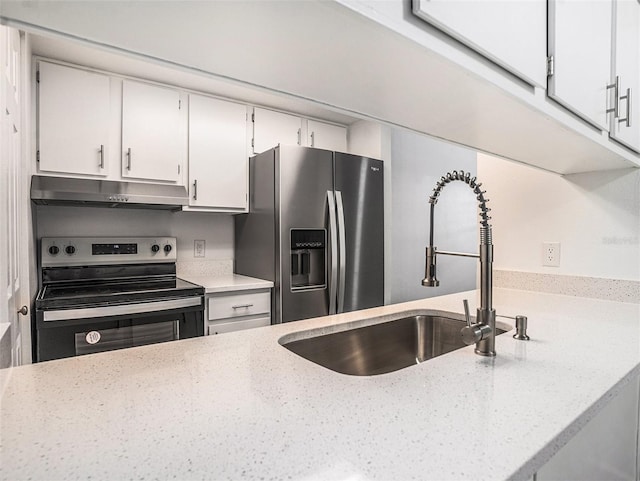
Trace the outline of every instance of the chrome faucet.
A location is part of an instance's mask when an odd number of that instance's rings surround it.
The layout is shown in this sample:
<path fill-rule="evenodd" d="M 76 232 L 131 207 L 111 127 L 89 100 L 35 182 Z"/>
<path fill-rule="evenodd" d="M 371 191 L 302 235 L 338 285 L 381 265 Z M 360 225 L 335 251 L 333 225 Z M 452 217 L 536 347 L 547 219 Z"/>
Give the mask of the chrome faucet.
<path fill-rule="evenodd" d="M 488 213 L 490 209 L 486 206 L 488 199 L 483 198 L 486 191 L 480 190 L 482 183 L 476 183 L 476 177 L 471 177 L 470 173 L 454 171 L 440 178 L 429 199 L 430 207 L 430 224 L 429 245 L 426 249 L 426 258 L 425 277 L 422 281 L 422 285 L 426 287 L 436 287 L 440 285 L 436 277 L 436 258 L 437 254 L 478 258 L 480 262 L 481 271 L 480 276 L 480 306 L 477 310 L 476 323 L 472 325 L 468 313 L 468 308 L 465 304 L 467 326 L 461 330 L 463 341 L 467 344 L 476 344 L 475 353 L 484 356 L 495 356 L 495 327 L 496 313 L 492 306 L 492 271 L 493 251 L 492 236 Z M 434 245 L 434 210 L 440 194 L 445 185 L 453 181 L 462 181 L 472 188 L 477 197 L 480 213 L 480 245 L 478 254 L 443 251 L 438 250 Z"/>

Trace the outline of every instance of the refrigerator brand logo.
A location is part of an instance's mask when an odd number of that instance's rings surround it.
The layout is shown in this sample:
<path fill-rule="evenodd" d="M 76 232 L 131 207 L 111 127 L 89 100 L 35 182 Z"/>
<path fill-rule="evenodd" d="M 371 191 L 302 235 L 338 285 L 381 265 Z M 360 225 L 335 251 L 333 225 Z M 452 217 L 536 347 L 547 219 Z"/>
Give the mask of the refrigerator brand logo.
<path fill-rule="evenodd" d="M 381 170 L 379 169 L 381 168 L 372 166 L 370 167 L 373 172 L 377 172 Z"/>

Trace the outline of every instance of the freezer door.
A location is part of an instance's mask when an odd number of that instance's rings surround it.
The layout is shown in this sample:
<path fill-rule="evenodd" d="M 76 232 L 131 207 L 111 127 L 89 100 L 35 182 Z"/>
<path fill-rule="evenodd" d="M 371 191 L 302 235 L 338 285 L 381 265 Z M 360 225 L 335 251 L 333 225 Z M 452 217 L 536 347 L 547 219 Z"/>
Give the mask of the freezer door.
<path fill-rule="evenodd" d="M 333 189 L 333 154 L 329 151 L 293 146 L 281 146 L 276 149 L 276 186 L 280 186 L 276 197 L 279 207 L 279 288 L 276 293 L 276 322 L 287 322 L 329 314 L 330 269 L 332 244 L 329 223 L 328 205 Z"/>
<path fill-rule="evenodd" d="M 339 275 L 338 286 L 338 313 L 380 306 L 384 304 L 384 210 L 383 165 L 382 161 L 343 153 L 335 153 L 335 184 L 338 221 L 339 239 L 343 236 L 345 248 L 340 254 L 340 263 L 339 272 L 344 271 L 344 275 Z M 341 209 L 340 201 L 342 199 L 343 223 L 341 219 Z"/>

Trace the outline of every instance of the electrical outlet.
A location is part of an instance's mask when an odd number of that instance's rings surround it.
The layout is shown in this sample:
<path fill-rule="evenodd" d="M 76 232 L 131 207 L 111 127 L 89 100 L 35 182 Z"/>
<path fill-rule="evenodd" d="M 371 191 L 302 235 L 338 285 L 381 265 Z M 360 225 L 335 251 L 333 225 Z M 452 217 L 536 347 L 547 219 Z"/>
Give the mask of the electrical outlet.
<path fill-rule="evenodd" d="M 194 240 L 194 257 L 205 257 L 205 240 Z"/>
<path fill-rule="evenodd" d="M 542 247 L 542 266 L 560 267 L 560 242 L 543 242 Z"/>

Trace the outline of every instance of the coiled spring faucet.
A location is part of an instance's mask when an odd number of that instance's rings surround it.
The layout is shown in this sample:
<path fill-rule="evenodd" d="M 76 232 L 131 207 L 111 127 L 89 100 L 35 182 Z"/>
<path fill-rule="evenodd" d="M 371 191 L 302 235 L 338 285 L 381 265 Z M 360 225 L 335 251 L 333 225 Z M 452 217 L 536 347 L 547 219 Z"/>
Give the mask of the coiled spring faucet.
<path fill-rule="evenodd" d="M 486 204 L 489 200 L 484 198 L 485 191 L 481 190 L 481 184 L 469 173 L 455 170 L 440 178 L 429 199 L 430 207 L 430 225 L 429 244 L 426 250 L 426 258 L 425 277 L 421 284 L 426 287 L 436 287 L 440 285 L 436 275 L 436 258 L 437 254 L 478 258 L 480 262 L 480 295 L 481 299 L 480 306 L 477 310 L 476 323 L 472 325 L 467 314 L 467 326 L 461 330 L 463 341 L 468 344 L 476 344 L 475 352 L 480 355 L 487 356 L 495 356 L 495 327 L 496 313 L 492 306 L 492 275 L 493 247 L 489 211 Z M 434 246 L 434 219 L 435 205 L 444 186 L 454 181 L 462 181 L 472 188 L 478 202 L 480 221 L 480 245 L 478 254 L 454 252 L 437 250 Z"/>

